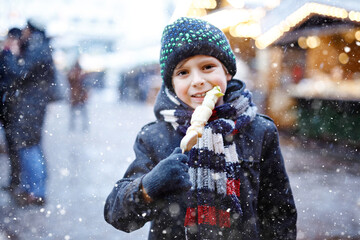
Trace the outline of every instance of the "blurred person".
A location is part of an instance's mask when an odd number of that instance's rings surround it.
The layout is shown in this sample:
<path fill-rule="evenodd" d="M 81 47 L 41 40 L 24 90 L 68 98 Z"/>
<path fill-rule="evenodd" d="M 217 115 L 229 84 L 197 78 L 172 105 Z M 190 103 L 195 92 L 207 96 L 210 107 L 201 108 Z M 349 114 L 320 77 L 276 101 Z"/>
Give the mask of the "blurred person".
<path fill-rule="evenodd" d="M 47 171 L 46 166 L 46 161 L 41 144 L 43 127 L 47 104 L 53 100 L 52 92 L 50 90 L 51 86 L 55 84 L 55 71 L 49 39 L 46 35 L 44 22 L 39 19 L 29 19 L 26 26 L 22 31 L 22 35 L 20 41 L 20 54 L 15 61 L 8 61 L 6 65 L 9 71 L 16 75 L 16 80 L 13 85 L 16 88 L 17 94 L 13 101 L 12 107 L 10 111 L 11 118 L 10 122 L 10 126 L 17 153 L 21 162 L 20 186 L 13 193 L 19 205 L 28 205 L 30 204 L 41 205 L 45 204 Z"/>
<path fill-rule="evenodd" d="M 9 113 L 11 106 L 12 102 L 11 100 L 15 94 L 16 90 L 13 85 L 16 76 L 8 69 L 5 63 L 9 61 L 15 61 L 20 52 L 20 45 L 21 29 L 15 27 L 10 29 L 4 42 L 3 48 L 0 54 L 0 73 L 0 120 L 4 130 L 5 134 L 5 139 L 7 148 L 7 152 L 10 162 L 10 175 L 9 184 L 2 189 L 11 191 L 19 185 L 20 181 L 19 177 L 20 173 L 20 165 L 12 136 L 11 128 L 9 128 L 10 122 L 10 117 Z"/>
<path fill-rule="evenodd" d="M 87 108 L 86 104 L 88 99 L 88 90 L 85 84 L 85 76 L 81 67 L 78 59 L 68 73 L 67 76 L 70 88 L 70 116 L 69 129 L 74 130 L 76 126 L 76 121 L 78 116 L 80 116 L 82 120 L 82 127 L 83 131 L 88 130 L 88 119 Z"/>
<path fill-rule="evenodd" d="M 236 60 L 225 34 L 218 28 L 203 20 L 183 17 L 165 27 L 161 41 L 160 65 L 163 82 L 154 107 L 157 120 L 144 126 L 138 134 L 134 144 L 135 159 L 130 165 L 124 175 L 114 186 L 107 198 L 104 208 L 104 216 L 106 221 L 117 229 L 128 232 L 141 228 L 147 222 L 151 222 L 148 239 L 170 239 L 263 240 L 272 239 L 295 240 L 297 213 L 279 142 L 278 132 L 275 123 L 268 117 L 257 113 L 257 108 L 252 101 L 252 95 L 243 82 L 233 78 L 236 72 Z M 199 121 L 205 125 L 195 145 L 188 151 L 182 151 L 179 147 L 182 139 L 189 129 L 193 129 L 193 121 Z M 210 107 L 205 107 L 203 103 L 206 93 L 218 85 L 224 95 L 218 98 L 212 112 Z M 206 110 L 206 117 L 195 110 Z"/>

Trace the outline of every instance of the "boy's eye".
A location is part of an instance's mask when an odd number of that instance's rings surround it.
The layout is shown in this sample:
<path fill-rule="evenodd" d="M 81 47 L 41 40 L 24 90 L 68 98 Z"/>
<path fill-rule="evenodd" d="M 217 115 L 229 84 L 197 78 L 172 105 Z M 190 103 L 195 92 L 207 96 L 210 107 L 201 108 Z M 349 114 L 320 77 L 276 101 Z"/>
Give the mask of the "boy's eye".
<path fill-rule="evenodd" d="M 185 70 L 181 70 L 177 72 L 176 75 L 179 76 L 186 75 L 188 72 Z"/>
<path fill-rule="evenodd" d="M 208 70 L 214 67 L 213 65 L 206 65 L 202 68 L 205 70 Z"/>

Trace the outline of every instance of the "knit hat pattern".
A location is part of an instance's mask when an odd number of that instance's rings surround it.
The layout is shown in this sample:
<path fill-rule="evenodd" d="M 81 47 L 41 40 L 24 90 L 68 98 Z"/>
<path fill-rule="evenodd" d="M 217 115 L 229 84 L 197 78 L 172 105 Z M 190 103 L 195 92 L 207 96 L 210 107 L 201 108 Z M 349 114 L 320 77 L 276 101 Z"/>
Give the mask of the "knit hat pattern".
<path fill-rule="evenodd" d="M 236 58 L 224 33 L 218 28 L 206 21 L 200 19 L 181 17 L 173 23 L 166 26 L 164 29 L 161 41 L 160 64 L 161 76 L 167 89 L 173 90 L 172 83 L 172 75 L 177 64 L 183 60 L 196 55 L 206 55 L 214 57 L 221 61 L 231 75 L 234 76 L 236 72 Z"/>

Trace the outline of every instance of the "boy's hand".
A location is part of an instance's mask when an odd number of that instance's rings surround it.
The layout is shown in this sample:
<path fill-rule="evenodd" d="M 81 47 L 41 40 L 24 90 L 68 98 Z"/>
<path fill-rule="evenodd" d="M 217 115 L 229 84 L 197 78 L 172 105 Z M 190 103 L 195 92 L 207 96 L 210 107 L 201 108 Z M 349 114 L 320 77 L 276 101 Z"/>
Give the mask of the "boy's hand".
<path fill-rule="evenodd" d="M 145 191 L 152 199 L 156 199 L 161 196 L 180 192 L 189 190 L 191 186 L 190 178 L 188 172 L 189 167 L 185 164 L 188 160 L 188 157 L 184 154 L 182 154 L 180 148 L 176 148 L 170 156 L 163 160 L 158 163 L 149 173 L 145 175 L 142 181 L 142 184 Z"/>

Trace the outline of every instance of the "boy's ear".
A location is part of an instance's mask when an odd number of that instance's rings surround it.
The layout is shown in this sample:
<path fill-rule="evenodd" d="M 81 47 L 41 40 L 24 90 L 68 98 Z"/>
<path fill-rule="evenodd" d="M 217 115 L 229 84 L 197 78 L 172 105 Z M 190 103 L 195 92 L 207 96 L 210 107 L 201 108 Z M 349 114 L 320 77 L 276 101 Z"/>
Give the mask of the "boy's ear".
<path fill-rule="evenodd" d="M 232 76 L 223 64 L 222 65 L 223 69 L 226 75 L 226 80 L 229 81 L 231 80 L 233 76 Z"/>
<path fill-rule="evenodd" d="M 229 73 L 226 73 L 226 80 L 229 81 L 231 80 L 233 76 Z"/>

